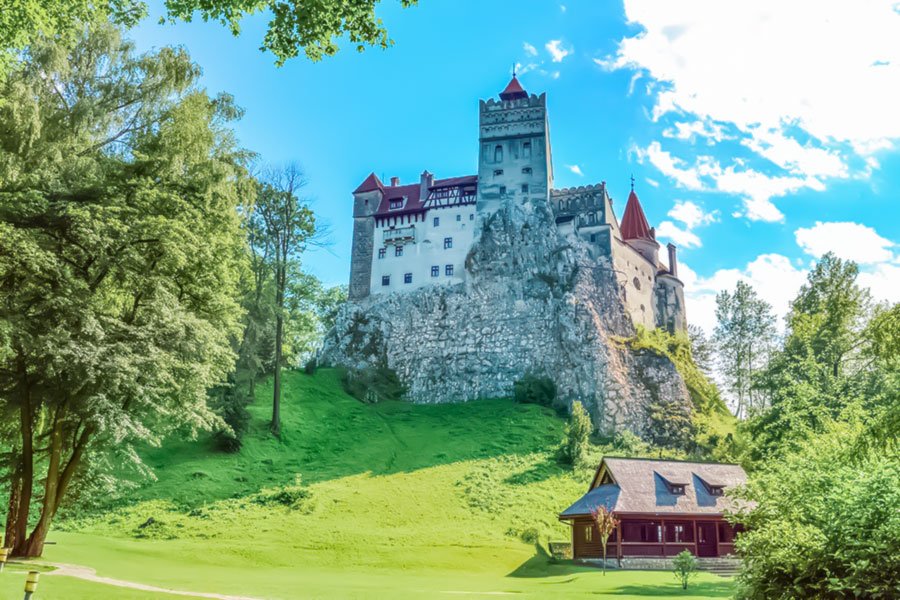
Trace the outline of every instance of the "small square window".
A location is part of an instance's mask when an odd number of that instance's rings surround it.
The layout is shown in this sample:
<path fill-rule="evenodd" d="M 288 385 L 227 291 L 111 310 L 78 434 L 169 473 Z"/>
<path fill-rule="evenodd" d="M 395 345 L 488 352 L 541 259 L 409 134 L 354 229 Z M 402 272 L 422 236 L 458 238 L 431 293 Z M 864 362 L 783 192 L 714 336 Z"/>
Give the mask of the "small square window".
<path fill-rule="evenodd" d="M 407 273 L 405 274 L 404 275 L 404 283 L 407 284 L 411 284 L 412 282 L 412 273 Z"/>
<path fill-rule="evenodd" d="M 396 247 L 395 245 L 395 256 L 399 257 L 404 255 L 403 254 L 403 249 L 405 248 L 401 245 L 397 245 Z"/>
<path fill-rule="evenodd" d="M 501 169 L 496 169 L 493 174 L 495 175 L 493 176 L 500 176 L 504 174 L 504 171 Z"/>
<path fill-rule="evenodd" d="M 390 276 L 386 275 L 387 276 L 382 276 L 382 286 L 389 286 L 390 284 Z"/>
<path fill-rule="evenodd" d="M 445 268 L 445 275 L 448 276 L 452 276 L 454 272 L 454 267 L 451 263 L 451 265 L 446 265 Z"/>
<path fill-rule="evenodd" d="M 445 238 L 444 239 L 444 249 L 451 249 L 453 245 L 453 242 L 452 237 L 447 237 Z"/>
<path fill-rule="evenodd" d="M 457 222 L 461 221 L 462 217 L 461 213 L 456 215 L 456 220 Z"/>
<path fill-rule="evenodd" d="M 438 277 L 439 275 L 439 266 L 432 266 L 431 269 L 431 276 L 434 277 Z"/>
<path fill-rule="evenodd" d="M 521 187 L 521 192 L 527 194 L 529 191 L 529 185 L 527 184 L 522 184 Z"/>
<path fill-rule="evenodd" d="M 474 213 L 470 213 L 469 218 L 470 222 L 472 220 L 474 220 Z"/>
<path fill-rule="evenodd" d="M 381 259 L 385 258 L 386 253 L 386 249 L 384 248 L 379 248 L 378 253 L 378 258 Z"/>
<path fill-rule="evenodd" d="M 434 217 L 433 220 L 433 226 L 438 228 L 440 221 L 439 217 Z"/>
<path fill-rule="evenodd" d="M 523 167 L 522 169 L 522 173 L 525 174 L 531 174 L 532 172 L 532 168 L 530 167 Z"/>

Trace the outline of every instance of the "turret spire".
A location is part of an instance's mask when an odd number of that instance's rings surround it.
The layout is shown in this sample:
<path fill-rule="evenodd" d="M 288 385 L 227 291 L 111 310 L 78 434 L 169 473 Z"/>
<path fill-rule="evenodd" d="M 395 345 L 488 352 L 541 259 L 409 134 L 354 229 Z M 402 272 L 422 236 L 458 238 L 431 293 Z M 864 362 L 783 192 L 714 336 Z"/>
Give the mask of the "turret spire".
<path fill-rule="evenodd" d="M 525 98 L 529 97 L 519 82 L 514 70 L 512 78 L 507 86 L 499 95 L 501 99 L 505 101 Z"/>

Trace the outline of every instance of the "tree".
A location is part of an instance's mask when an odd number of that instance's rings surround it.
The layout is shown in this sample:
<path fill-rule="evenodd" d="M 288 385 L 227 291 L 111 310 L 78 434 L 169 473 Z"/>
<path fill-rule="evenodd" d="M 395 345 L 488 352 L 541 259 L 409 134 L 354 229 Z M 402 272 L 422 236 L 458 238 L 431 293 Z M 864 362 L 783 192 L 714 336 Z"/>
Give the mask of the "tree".
<path fill-rule="evenodd" d="M 299 270 L 299 258 L 316 234 L 315 218 L 312 211 L 297 195 L 306 184 L 299 169 L 295 166 L 290 166 L 280 171 L 272 172 L 265 183 L 260 187 L 253 217 L 258 219 L 265 234 L 263 243 L 267 246 L 267 258 L 273 274 L 275 323 L 273 368 L 274 374 L 273 406 L 271 426 L 272 433 L 280 437 L 280 426 L 281 373 L 283 364 L 285 315 L 290 273 Z"/>
<path fill-rule="evenodd" d="M 235 148 L 226 123 L 240 115 L 228 96 L 209 98 L 197 85 L 199 70 L 182 49 L 167 48 L 139 56 L 114 27 L 101 23 L 88 26 L 76 40 L 32 44 L 23 64 L 0 83 L 0 314 L 5 350 L 0 353 L 0 396 L 4 423 L 17 423 L 6 443 L 10 448 L 6 540 L 15 555 L 40 556 L 50 524 L 75 481 L 103 462 L 108 450 L 138 460 L 134 445 L 158 443 L 168 432 L 208 429 L 220 422 L 207 406 L 207 390 L 224 380 L 234 361 L 230 340 L 239 333 L 240 309 L 236 292 L 243 247 L 238 208 L 248 191 L 244 154 Z M 36 486 L 41 486 L 38 520 L 27 534 Z"/>
<path fill-rule="evenodd" d="M 747 283 L 739 281 L 733 293 L 724 291 L 716 296 L 716 312 L 717 322 L 714 337 L 722 375 L 735 403 L 735 415 L 742 419 L 748 414 L 762 409 L 764 404 L 760 391 L 754 387 L 754 378 L 765 365 L 776 335 L 774 318 L 771 306 L 759 297 L 754 289 Z"/>
<path fill-rule="evenodd" d="M 699 370 L 708 378 L 712 376 L 714 369 L 714 348 L 705 331 L 700 327 L 696 325 L 688 325 L 688 336 L 690 343 L 692 357 Z"/>
<path fill-rule="evenodd" d="M 698 564 L 696 557 L 689 550 L 684 550 L 673 558 L 673 566 L 675 575 L 681 584 L 683 589 L 687 590 L 690 579 L 696 575 Z"/>
<path fill-rule="evenodd" d="M 613 532 L 617 529 L 619 522 L 617 518 L 603 505 L 599 505 L 591 510 L 592 519 L 599 532 L 602 551 L 603 563 L 602 570 L 604 575 L 606 574 L 607 548 L 608 539 Z"/>
<path fill-rule="evenodd" d="M 574 401 L 572 405 L 572 410 L 566 430 L 565 438 L 562 450 L 564 460 L 573 467 L 582 464 L 585 460 L 590 444 L 589 438 L 592 431 L 592 426 L 590 417 L 580 401 Z"/>

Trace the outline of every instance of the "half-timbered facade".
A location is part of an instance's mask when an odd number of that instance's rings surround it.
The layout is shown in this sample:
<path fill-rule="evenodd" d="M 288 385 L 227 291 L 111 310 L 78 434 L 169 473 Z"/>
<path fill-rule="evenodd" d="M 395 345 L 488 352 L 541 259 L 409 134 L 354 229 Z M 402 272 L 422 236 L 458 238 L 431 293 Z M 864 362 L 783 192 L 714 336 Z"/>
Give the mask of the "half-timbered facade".
<path fill-rule="evenodd" d="M 730 464 L 620 458 L 604 458 L 598 468 L 587 493 L 560 514 L 559 518 L 570 525 L 572 530 L 573 558 L 578 559 L 595 559 L 603 557 L 599 532 L 591 516 L 591 512 L 602 505 L 620 521 L 607 543 L 607 558 L 653 557 L 657 558 L 672 557 L 686 549 L 698 557 L 716 557 L 732 555 L 737 529 L 725 519 L 726 512 L 737 509 L 736 501 L 724 494 L 728 489 L 746 482 L 746 474 L 739 465 Z"/>

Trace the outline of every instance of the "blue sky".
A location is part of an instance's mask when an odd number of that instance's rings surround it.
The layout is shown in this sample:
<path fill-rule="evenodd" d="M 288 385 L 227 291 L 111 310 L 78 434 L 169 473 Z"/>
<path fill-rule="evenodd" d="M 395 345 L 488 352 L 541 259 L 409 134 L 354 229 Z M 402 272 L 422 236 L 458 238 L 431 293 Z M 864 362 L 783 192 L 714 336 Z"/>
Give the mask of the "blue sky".
<path fill-rule="evenodd" d="M 880 298 L 900 302 L 900 114 L 900 6 L 895 2 L 749 2 L 645 0 L 594 1 L 421 0 L 421 6 L 401 11 L 397 0 L 384 0 L 378 11 L 397 44 L 388 50 L 371 49 L 361 54 L 349 48 L 316 64 L 299 57 L 278 69 L 272 56 L 258 50 L 266 26 L 265 14 L 246 19 L 238 39 L 218 24 L 159 25 L 160 4 L 131 35 L 142 50 L 176 43 L 185 46 L 204 71 L 203 82 L 210 92 L 228 91 L 247 112 L 236 128 L 241 143 L 271 165 L 297 161 L 310 179 L 307 191 L 320 218 L 331 228 L 332 245 L 307 256 L 307 268 L 330 284 L 345 283 L 349 272 L 351 192 L 369 172 L 413 182 L 424 168 L 442 177 L 476 173 L 478 99 L 494 96 L 506 85 L 514 62 L 528 92 L 547 92 L 557 188 L 606 181 L 621 212 L 632 172 L 646 213 L 662 240 L 676 242 L 688 296 L 688 320 L 710 327 L 715 293 L 745 278 L 782 313 L 816 257 L 829 250 L 862 263 L 863 281 Z"/>

